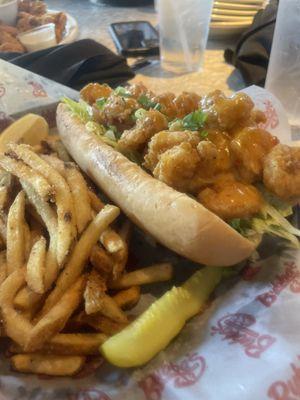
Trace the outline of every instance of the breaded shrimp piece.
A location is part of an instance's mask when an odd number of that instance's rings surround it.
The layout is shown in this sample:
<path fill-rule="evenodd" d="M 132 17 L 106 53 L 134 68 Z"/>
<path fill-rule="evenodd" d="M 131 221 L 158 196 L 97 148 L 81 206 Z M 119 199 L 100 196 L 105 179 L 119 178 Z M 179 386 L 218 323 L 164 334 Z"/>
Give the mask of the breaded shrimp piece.
<path fill-rule="evenodd" d="M 258 213 L 263 205 L 263 201 L 259 192 L 254 186 L 246 184 L 233 180 L 223 179 L 210 187 L 206 188 L 199 193 L 197 197 L 200 202 L 207 208 L 223 219 L 226 220 L 230 220 L 234 218 L 246 218 Z"/>
<path fill-rule="evenodd" d="M 249 127 L 242 130 L 236 134 L 230 145 L 233 161 L 236 168 L 242 179 L 247 182 L 251 183 L 262 179 L 262 176 L 264 160 L 267 155 L 278 142 L 278 139 L 265 130 L 258 128 Z"/>
<path fill-rule="evenodd" d="M 124 131 L 118 143 L 118 148 L 132 151 L 133 150 L 142 150 L 151 138 L 152 136 L 161 131 L 167 129 L 168 123 L 166 117 L 160 112 L 155 110 L 151 110 L 147 111 L 145 110 L 141 116 L 141 118 L 137 119 L 136 125 L 132 129 Z"/>
<path fill-rule="evenodd" d="M 187 142 L 191 144 L 194 149 L 200 141 L 200 138 L 198 132 L 184 131 L 162 131 L 157 133 L 153 136 L 149 142 L 146 154 L 144 158 L 144 166 L 152 172 L 156 166 L 158 162 L 161 155 L 162 154 L 173 147 L 182 143 Z"/>
<path fill-rule="evenodd" d="M 112 90 L 108 85 L 104 84 L 94 83 L 90 83 L 84 87 L 80 92 L 80 97 L 85 101 L 91 105 L 95 103 L 97 99 L 102 98 L 107 98 L 112 92 Z"/>
<path fill-rule="evenodd" d="M 264 160 L 263 173 L 263 180 L 265 187 L 281 198 L 287 200 L 299 200 L 300 196 L 300 147 L 291 147 L 281 144 L 277 144 Z"/>

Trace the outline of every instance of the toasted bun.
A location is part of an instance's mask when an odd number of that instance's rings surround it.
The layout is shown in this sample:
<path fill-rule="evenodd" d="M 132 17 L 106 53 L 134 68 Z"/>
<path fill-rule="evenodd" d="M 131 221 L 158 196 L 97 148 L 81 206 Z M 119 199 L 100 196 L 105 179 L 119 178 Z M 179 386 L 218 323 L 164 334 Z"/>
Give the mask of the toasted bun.
<path fill-rule="evenodd" d="M 77 117 L 73 116 L 65 104 L 59 104 L 57 111 L 57 126 L 63 142 L 69 152 L 79 165 L 107 195 L 138 226 L 149 233 L 159 242 L 175 252 L 195 262 L 213 266 L 226 266 L 235 264 L 248 257 L 254 251 L 254 245 L 248 240 L 243 237 L 222 220 L 199 203 L 186 195 L 175 190 L 151 176 L 120 153 L 104 143 L 101 139 L 87 131 L 85 127 Z"/>

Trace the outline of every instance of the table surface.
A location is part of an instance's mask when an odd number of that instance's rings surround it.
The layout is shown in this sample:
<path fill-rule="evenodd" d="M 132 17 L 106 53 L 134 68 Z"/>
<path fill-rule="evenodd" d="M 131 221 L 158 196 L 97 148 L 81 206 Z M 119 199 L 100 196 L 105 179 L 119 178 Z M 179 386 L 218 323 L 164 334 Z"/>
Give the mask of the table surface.
<path fill-rule="evenodd" d="M 234 44 L 234 42 L 218 41 L 209 39 L 205 56 L 204 68 L 201 72 L 184 74 L 179 76 L 175 76 L 163 70 L 158 62 L 139 71 L 136 76 L 132 81 L 135 82 L 142 81 L 151 89 L 156 92 L 170 91 L 179 92 L 183 90 L 189 90 L 204 94 L 215 89 L 221 89 L 227 94 L 245 87 L 240 73 L 234 67 L 224 62 L 223 54 L 225 48 Z M 115 47 L 108 30 L 109 25 L 113 22 L 136 20 L 147 20 L 155 26 L 157 23 L 157 16 L 153 7 L 149 6 L 137 7 L 114 7 L 103 4 L 93 4 L 88 0 L 47 0 L 48 7 L 57 10 L 64 10 L 76 18 L 79 26 L 79 38 L 92 38 L 115 51 Z"/>

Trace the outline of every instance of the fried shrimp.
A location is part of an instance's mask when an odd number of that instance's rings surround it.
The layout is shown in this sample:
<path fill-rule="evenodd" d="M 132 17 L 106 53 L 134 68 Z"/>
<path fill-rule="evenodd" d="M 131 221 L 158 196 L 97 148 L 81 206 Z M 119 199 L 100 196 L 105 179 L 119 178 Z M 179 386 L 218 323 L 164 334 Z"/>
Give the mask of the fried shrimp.
<path fill-rule="evenodd" d="M 198 195 L 198 200 L 207 208 L 223 219 L 226 220 L 230 220 L 234 218 L 242 218 L 249 217 L 259 212 L 263 203 L 261 196 L 254 186 L 239 182 L 230 177 L 226 177 L 225 179 L 222 179 L 210 187 L 203 189 Z"/>
<path fill-rule="evenodd" d="M 160 104 L 161 108 L 161 112 L 167 116 L 171 120 L 175 118 L 181 118 L 190 113 L 198 109 L 201 98 L 200 96 L 192 92 L 184 92 L 176 97 L 172 92 L 167 92 L 162 94 L 155 96 L 151 98 L 152 102 Z"/>
<path fill-rule="evenodd" d="M 194 192 L 195 190 L 193 186 L 196 184 L 195 175 L 199 166 L 199 156 L 197 150 L 192 147 L 191 143 L 183 142 L 182 143 L 173 147 L 162 154 L 153 172 L 154 177 L 164 182 L 170 186 L 182 192 Z"/>
<path fill-rule="evenodd" d="M 247 127 L 236 134 L 230 145 L 235 167 L 243 180 L 250 183 L 260 180 L 262 176 L 264 159 L 274 146 L 278 143 L 278 139 L 265 130 L 259 128 Z"/>
<path fill-rule="evenodd" d="M 102 98 L 107 98 L 112 92 L 112 90 L 109 86 L 105 84 L 94 83 L 90 83 L 84 87 L 80 92 L 80 95 L 82 99 L 91 105 L 95 103 L 97 99 Z"/>
<path fill-rule="evenodd" d="M 216 90 L 203 98 L 201 102 L 201 108 L 207 115 L 207 123 L 209 127 L 217 127 L 218 129 L 222 129 L 226 131 L 230 131 L 240 124 L 244 124 L 251 118 L 251 114 L 254 107 L 254 103 L 249 96 L 243 93 L 238 93 L 231 97 L 226 97 L 220 90 Z"/>
<path fill-rule="evenodd" d="M 286 145 L 277 144 L 268 155 L 265 160 L 263 170 L 263 181 L 267 189 L 279 196 L 280 198 L 288 200 L 295 200 L 300 198 L 300 148 L 293 148 Z"/>
<path fill-rule="evenodd" d="M 112 93 L 107 99 L 102 109 L 95 107 L 93 108 L 94 112 L 94 116 L 97 122 L 107 126 L 112 125 L 116 126 L 119 131 L 130 128 L 134 125 L 134 121 L 132 118 L 132 114 L 140 107 L 137 101 L 133 98 L 123 97 Z"/>
<path fill-rule="evenodd" d="M 143 150 L 143 149 L 152 136 L 161 131 L 166 129 L 168 125 L 166 117 L 158 111 L 154 110 L 150 110 L 148 111 L 144 111 L 140 118 L 138 118 L 136 124 L 132 129 L 124 131 L 118 143 L 119 149 L 134 150 Z"/>
<path fill-rule="evenodd" d="M 148 144 L 148 148 L 146 154 L 144 158 L 144 166 L 152 172 L 156 166 L 162 154 L 173 147 L 180 144 L 184 142 L 190 143 L 194 149 L 200 141 L 199 135 L 195 132 L 187 131 L 172 131 L 174 132 L 166 131 L 161 131 L 153 136 Z"/>

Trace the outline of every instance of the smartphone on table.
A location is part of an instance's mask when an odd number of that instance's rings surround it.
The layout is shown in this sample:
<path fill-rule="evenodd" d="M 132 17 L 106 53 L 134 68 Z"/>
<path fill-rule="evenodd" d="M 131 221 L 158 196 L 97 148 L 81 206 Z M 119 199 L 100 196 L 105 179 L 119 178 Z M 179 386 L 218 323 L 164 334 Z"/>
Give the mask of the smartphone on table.
<path fill-rule="evenodd" d="M 147 21 L 131 21 L 125 22 L 112 23 L 109 29 L 118 52 L 125 57 L 129 57 L 152 56 L 159 55 L 159 36 L 157 30 Z"/>

